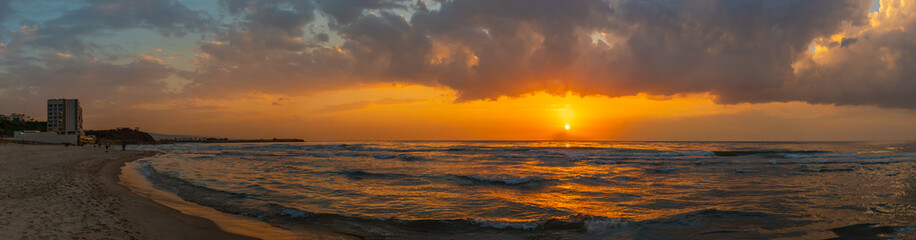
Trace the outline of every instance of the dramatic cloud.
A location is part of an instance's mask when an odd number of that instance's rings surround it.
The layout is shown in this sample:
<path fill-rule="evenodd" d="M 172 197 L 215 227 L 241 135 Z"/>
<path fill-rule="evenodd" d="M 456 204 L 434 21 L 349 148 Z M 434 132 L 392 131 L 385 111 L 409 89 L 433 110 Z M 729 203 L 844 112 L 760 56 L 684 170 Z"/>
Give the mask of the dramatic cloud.
<path fill-rule="evenodd" d="M 436 2 L 433 8 L 423 1 L 358 1 L 272 2 L 230 1 L 224 3 L 229 12 L 245 19 L 212 42 L 202 44 L 197 62 L 201 74 L 195 79 L 198 93 L 227 93 L 239 89 L 292 95 L 364 84 L 396 82 L 448 87 L 458 91 L 459 101 L 514 96 L 539 91 L 561 94 L 567 92 L 619 96 L 639 93 L 666 94 L 709 92 L 718 96 L 722 103 L 784 101 L 801 100 L 817 103 L 858 104 L 916 108 L 905 96 L 915 93 L 905 64 L 913 50 L 908 44 L 912 35 L 903 29 L 913 25 L 910 12 L 915 6 L 888 1 L 874 17 L 868 17 L 869 1 L 607 1 L 592 0 L 570 1 L 525 1 L 522 7 L 518 2 L 465 0 Z M 850 31 L 849 36 L 822 45 L 830 50 L 830 64 L 814 62 L 820 54 L 809 51 L 811 45 Z M 326 31 L 311 36 L 305 32 L 323 17 L 329 23 Z M 874 61 L 860 62 L 863 54 L 873 57 Z M 872 70 L 885 69 L 885 75 L 874 75 Z M 329 36 L 337 36 L 341 41 L 329 43 Z"/>
<path fill-rule="evenodd" d="M 783 94 L 793 98 L 815 103 L 870 104 L 891 107 L 916 108 L 916 42 L 916 36 L 913 32 L 916 27 L 916 4 L 906 1 L 882 1 L 880 11 L 870 15 L 870 24 L 865 26 L 851 26 L 842 29 L 834 39 L 829 38 L 820 41 L 816 52 L 808 54 L 795 65 L 796 74 L 792 81 L 786 81 Z"/>
<path fill-rule="evenodd" d="M 879 12 L 869 14 L 870 2 L 858 0 L 763 1 L 739 0 L 682 1 L 646 0 L 540 0 L 518 1 L 469 0 L 444 1 L 400 0 L 337 1 L 333 0 L 221 1 L 217 9 L 194 10 L 177 1 L 92 1 L 56 18 L 10 30 L 0 50 L 4 65 L 0 78 L 0 89 L 37 89 L 68 70 L 77 69 L 83 76 L 68 81 L 79 82 L 119 81 L 107 84 L 142 92 L 179 97 L 224 98 L 254 93 L 295 96 L 330 90 L 382 84 L 403 83 L 450 88 L 457 92 L 457 101 L 488 99 L 545 91 L 549 93 L 620 96 L 642 93 L 667 95 L 687 93 L 712 93 L 720 103 L 791 101 L 834 104 L 872 105 L 916 109 L 916 81 L 912 78 L 916 61 L 916 4 L 904 1 L 883 1 Z M 130 29 L 146 29 L 167 38 L 180 39 L 190 33 L 201 33 L 205 40 L 197 42 L 191 65 L 177 66 L 140 58 L 137 52 L 123 53 L 120 62 L 95 59 L 94 49 L 109 47 L 86 39 L 97 34 L 111 34 Z M 175 92 L 164 83 L 168 78 L 179 78 L 189 84 Z M 0 1 L 0 21 L 11 13 L 9 1 Z M 63 60 L 57 53 L 69 55 Z M 134 61 L 122 61 L 132 55 Z"/>
<path fill-rule="evenodd" d="M 214 30 L 213 25 L 207 14 L 189 9 L 175 0 L 147 0 L 127 1 L 105 0 L 90 0 L 84 7 L 70 11 L 59 17 L 33 26 L 23 26 L 37 29 L 27 45 L 22 47 L 48 48 L 53 50 L 82 56 L 91 55 L 95 51 L 104 47 L 96 43 L 86 42 L 83 38 L 101 34 L 110 34 L 114 31 L 133 29 L 145 29 L 154 31 L 165 37 L 181 37 L 192 32 L 205 32 Z M 2 16 L 2 7 L 0 7 L 0 16 Z"/>
<path fill-rule="evenodd" d="M 42 64 L 36 64 L 28 62 L 3 62 L 9 69 L 3 73 L 0 83 L 0 89 L 9 90 L 1 96 L 7 100 L 16 99 L 41 100 L 44 96 L 65 97 L 79 97 L 86 103 L 98 106 L 129 105 L 160 99 L 169 95 L 167 84 L 164 80 L 178 73 L 158 60 L 145 56 L 138 56 L 128 64 L 109 64 L 93 58 L 80 58 L 66 54 L 44 54 L 35 59 Z"/>

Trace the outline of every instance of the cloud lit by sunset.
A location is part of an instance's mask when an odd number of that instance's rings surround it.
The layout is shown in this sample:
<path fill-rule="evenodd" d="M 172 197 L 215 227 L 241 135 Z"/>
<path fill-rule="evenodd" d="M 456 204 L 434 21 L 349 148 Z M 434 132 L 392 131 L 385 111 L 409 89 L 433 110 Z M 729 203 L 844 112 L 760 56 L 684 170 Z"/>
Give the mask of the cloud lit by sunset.
<path fill-rule="evenodd" d="M 916 137 L 916 95 L 914 37 L 916 5 L 909 1 L 640 1 L 636 0 L 528 1 L 278 1 L 138 1 L 0 1 L 0 108 L 43 118 L 46 98 L 80 98 L 85 110 L 86 128 L 139 127 L 151 132 L 224 137 L 290 137 L 318 140 L 751 140 L 895 140 Z"/>

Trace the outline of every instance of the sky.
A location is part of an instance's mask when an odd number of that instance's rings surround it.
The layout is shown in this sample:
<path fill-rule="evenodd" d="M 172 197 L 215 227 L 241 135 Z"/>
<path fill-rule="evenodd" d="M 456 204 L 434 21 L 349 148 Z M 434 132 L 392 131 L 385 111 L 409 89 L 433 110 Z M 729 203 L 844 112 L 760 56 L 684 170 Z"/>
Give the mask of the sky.
<path fill-rule="evenodd" d="M 44 121 L 47 98 L 80 98 L 87 130 L 137 126 L 146 132 L 236 138 L 299 138 L 310 140 L 689 140 L 717 141 L 916 140 L 916 1 L 821 0 L 799 1 L 763 0 L 668 1 L 664 0 L 543 0 L 514 1 L 468 0 L 439 1 L 435 0 L 130 0 L 0 0 L 0 113 L 24 113 Z"/>

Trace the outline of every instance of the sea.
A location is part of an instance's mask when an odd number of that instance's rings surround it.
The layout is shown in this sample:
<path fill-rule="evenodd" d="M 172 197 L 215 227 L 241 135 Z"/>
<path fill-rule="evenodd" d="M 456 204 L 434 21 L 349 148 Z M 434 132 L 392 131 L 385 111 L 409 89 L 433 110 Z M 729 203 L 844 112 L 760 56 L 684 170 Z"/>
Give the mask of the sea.
<path fill-rule="evenodd" d="M 136 162 L 145 179 L 161 190 L 176 194 L 182 199 L 226 213 L 256 220 L 306 236 L 310 229 L 322 229 L 345 236 L 366 239 L 866 239 L 916 239 L 916 142 L 654 142 L 580 141 L 361 141 L 337 142 L 136 145 L 129 148 L 160 151 L 158 155 Z"/>

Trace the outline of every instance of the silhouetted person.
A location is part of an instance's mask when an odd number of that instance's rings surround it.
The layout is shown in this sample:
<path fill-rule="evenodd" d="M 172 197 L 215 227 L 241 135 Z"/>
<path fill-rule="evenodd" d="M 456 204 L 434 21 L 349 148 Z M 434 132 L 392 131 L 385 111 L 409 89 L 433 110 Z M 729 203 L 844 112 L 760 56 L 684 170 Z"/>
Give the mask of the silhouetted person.
<path fill-rule="evenodd" d="M 122 151 L 126 150 L 126 142 L 122 142 Z"/>
<path fill-rule="evenodd" d="M 110 151 L 109 150 L 110 144 L 105 144 L 105 151 L 106 153 Z"/>

